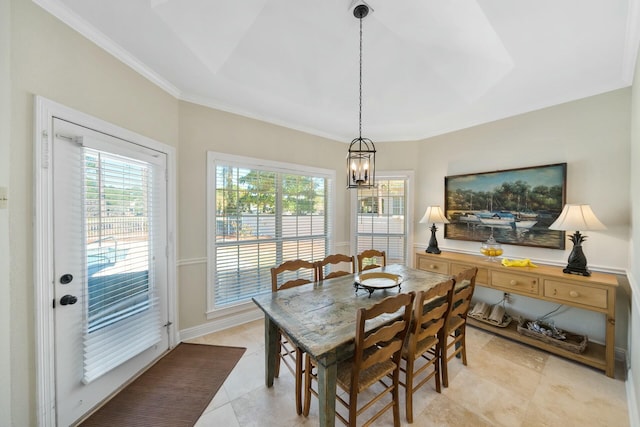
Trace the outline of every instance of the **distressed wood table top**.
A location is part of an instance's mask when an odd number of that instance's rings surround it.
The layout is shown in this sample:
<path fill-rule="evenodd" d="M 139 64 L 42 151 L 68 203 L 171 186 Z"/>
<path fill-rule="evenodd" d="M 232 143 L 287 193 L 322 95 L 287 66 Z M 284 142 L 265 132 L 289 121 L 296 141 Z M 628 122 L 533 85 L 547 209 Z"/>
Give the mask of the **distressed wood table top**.
<path fill-rule="evenodd" d="M 381 271 L 402 276 L 401 288 L 381 289 L 375 290 L 371 295 L 365 290 L 354 291 L 354 282 L 358 274 L 349 275 L 284 290 L 271 294 L 254 297 L 253 301 L 265 312 L 266 316 L 281 329 L 301 348 L 315 359 L 321 362 L 330 353 L 332 361 L 342 358 L 336 353 L 337 349 L 349 347 L 355 337 L 357 309 L 370 306 L 388 296 L 403 292 L 426 290 L 439 283 L 448 280 L 450 276 L 416 269 L 400 265 L 389 265 L 377 269 L 367 270 L 367 273 Z M 371 324 L 368 328 L 374 328 L 379 325 Z M 386 319 L 381 319 L 381 324 Z"/>

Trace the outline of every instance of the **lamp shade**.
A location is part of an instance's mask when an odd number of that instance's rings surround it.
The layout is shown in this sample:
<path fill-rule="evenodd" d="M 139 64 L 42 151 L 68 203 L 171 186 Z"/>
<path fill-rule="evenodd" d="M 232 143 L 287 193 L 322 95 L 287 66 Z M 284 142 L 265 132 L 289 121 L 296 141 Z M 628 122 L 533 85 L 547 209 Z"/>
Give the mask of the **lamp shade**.
<path fill-rule="evenodd" d="M 549 229 L 554 230 L 574 231 L 599 230 L 605 230 L 606 226 L 596 217 L 589 204 L 566 204 L 556 221 L 549 226 Z"/>
<path fill-rule="evenodd" d="M 440 206 L 429 206 L 426 210 L 424 216 L 420 219 L 419 223 L 445 223 L 445 224 L 449 223 L 442 210 Z"/>

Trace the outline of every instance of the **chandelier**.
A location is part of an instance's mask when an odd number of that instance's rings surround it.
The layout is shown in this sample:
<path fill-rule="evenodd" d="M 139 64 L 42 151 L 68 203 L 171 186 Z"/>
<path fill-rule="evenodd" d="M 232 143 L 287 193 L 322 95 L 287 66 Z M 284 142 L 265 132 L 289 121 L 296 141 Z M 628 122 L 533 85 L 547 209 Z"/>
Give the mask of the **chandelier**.
<path fill-rule="evenodd" d="M 360 32 L 359 43 L 359 129 L 359 133 L 358 137 L 352 140 L 349 147 L 347 158 L 347 188 L 371 188 L 375 187 L 375 155 L 376 151 L 375 146 L 370 139 L 362 137 L 362 19 L 368 15 L 370 9 L 368 5 L 362 1 L 359 1 L 353 11 L 354 16 L 359 20 Z"/>

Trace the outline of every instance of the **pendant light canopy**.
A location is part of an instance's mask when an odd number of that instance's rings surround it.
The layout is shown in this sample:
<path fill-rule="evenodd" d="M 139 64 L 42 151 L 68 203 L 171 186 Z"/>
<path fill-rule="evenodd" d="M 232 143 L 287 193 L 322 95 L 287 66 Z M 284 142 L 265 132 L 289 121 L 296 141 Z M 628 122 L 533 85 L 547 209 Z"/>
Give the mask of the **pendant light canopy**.
<path fill-rule="evenodd" d="M 360 30 L 359 60 L 360 58 L 359 79 L 359 136 L 351 141 L 348 152 L 347 159 L 347 188 L 371 188 L 375 186 L 375 155 L 376 151 L 374 143 L 370 139 L 362 137 L 362 19 L 367 16 L 370 10 L 369 6 L 360 0 L 353 10 L 354 16 L 359 20 Z"/>

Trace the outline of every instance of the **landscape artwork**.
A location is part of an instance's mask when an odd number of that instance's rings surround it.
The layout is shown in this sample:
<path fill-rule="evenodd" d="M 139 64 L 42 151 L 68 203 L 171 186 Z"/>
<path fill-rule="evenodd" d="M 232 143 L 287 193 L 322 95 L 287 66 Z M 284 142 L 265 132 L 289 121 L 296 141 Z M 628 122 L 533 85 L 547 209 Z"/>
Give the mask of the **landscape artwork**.
<path fill-rule="evenodd" d="M 565 203 L 565 192 L 567 163 L 548 165 L 445 177 L 445 211 L 450 223 L 445 225 L 444 238 L 449 239 L 486 242 L 492 235 L 498 243 L 557 249 L 565 249 L 565 232 L 547 228 L 558 218 Z"/>

